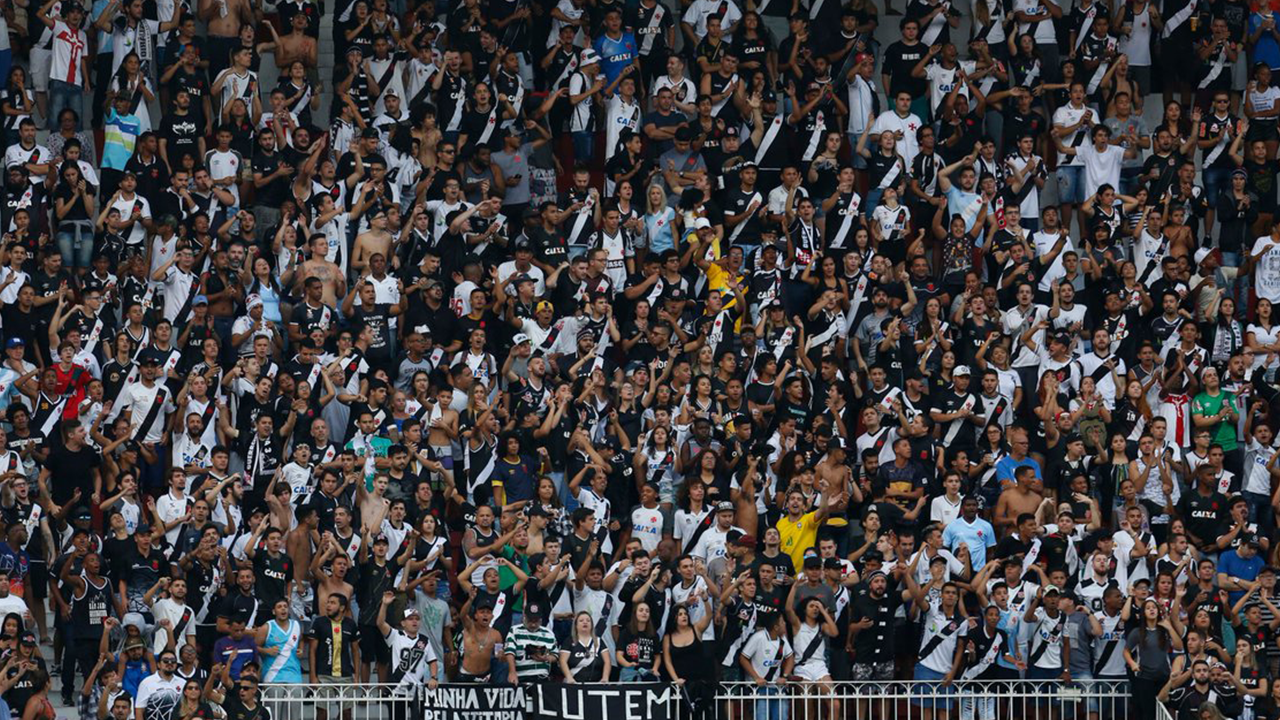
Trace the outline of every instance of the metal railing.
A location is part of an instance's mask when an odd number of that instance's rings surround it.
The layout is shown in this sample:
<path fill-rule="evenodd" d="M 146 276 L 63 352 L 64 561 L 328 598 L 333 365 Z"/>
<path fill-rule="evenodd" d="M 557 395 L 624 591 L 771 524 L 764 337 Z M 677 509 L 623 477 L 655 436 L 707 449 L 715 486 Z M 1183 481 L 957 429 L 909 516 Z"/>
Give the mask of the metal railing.
<path fill-rule="evenodd" d="M 944 718 L 965 720 L 1130 720 L 1130 687 L 1127 681 L 976 681 L 944 684 L 936 681 L 897 681 L 809 682 L 797 680 L 760 685 L 750 682 L 729 682 L 702 689 L 706 692 L 655 683 L 564 686 L 552 682 L 493 692 L 496 688 L 475 697 L 488 699 L 484 708 L 451 697 L 486 686 L 443 686 L 436 692 L 421 687 L 396 695 L 392 684 L 263 684 L 261 702 L 271 710 L 273 720 L 414 720 L 425 716 L 437 720 L 470 720 L 477 717 L 551 720 L 578 717 L 623 720 L 614 708 L 643 709 L 643 717 L 665 720 L 693 718 L 723 720 L 938 720 Z M 1162 705 L 1158 705 L 1158 720 L 1174 720 Z M 620 699 L 620 693 L 637 692 L 644 686 L 645 692 Z"/>
<path fill-rule="evenodd" d="M 417 692 L 401 696 L 393 695 L 394 684 L 321 683 L 317 684 L 261 684 L 261 703 L 269 709 L 273 720 L 399 720 L 414 717 L 413 708 L 421 706 L 421 696 Z"/>
<path fill-rule="evenodd" d="M 1009 680 L 944 683 L 934 681 L 846 682 L 796 681 L 760 686 L 752 682 L 721 683 L 717 694 L 715 716 L 721 720 L 927 720 L 943 716 L 965 720 L 1071 720 L 1129 720 L 1130 687 L 1128 682 L 1083 680 L 1073 682 Z"/>

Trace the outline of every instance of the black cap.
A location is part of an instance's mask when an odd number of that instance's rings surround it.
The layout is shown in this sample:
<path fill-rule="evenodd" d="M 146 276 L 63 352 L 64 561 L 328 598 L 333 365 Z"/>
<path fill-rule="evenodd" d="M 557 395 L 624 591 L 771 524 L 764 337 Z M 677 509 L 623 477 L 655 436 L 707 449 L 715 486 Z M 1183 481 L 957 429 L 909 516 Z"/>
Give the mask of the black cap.
<path fill-rule="evenodd" d="M 687 142 L 694 140 L 695 135 L 694 131 L 688 126 L 681 126 L 675 133 L 674 138 L 676 141 Z"/>
<path fill-rule="evenodd" d="M 822 559 L 814 555 L 812 555 L 805 558 L 803 562 L 803 569 L 820 569 L 823 563 Z"/>
<path fill-rule="evenodd" d="M 378 130 L 372 127 L 365 127 L 361 133 L 361 137 L 365 139 L 377 139 L 381 136 Z"/>
<path fill-rule="evenodd" d="M 153 350 L 147 349 L 139 356 L 139 364 L 143 366 L 150 365 L 159 365 L 161 362 L 160 354 Z"/>
<path fill-rule="evenodd" d="M 33 645 L 37 644 L 37 637 L 33 631 L 24 631 L 20 637 L 20 641 L 22 644 Z"/>
<path fill-rule="evenodd" d="M 824 569 L 841 569 L 842 567 L 841 563 L 839 559 L 834 557 L 824 559 L 823 564 Z"/>
<path fill-rule="evenodd" d="M 541 605 L 537 603 L 526 603 L 523 610 L 524 616 L 540 620 L 545 619 L 545 614 Z"/>

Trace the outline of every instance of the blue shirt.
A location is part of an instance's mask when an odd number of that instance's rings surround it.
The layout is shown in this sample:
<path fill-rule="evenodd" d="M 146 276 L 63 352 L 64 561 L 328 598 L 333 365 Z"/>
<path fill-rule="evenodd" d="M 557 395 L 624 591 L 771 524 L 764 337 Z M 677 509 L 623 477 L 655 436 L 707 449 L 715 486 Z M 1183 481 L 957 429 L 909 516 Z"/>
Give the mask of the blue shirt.
<path fill-rule="evenodd" d="M 1252 62 L 1261 62 L 1266 63 L 1268 67 L 1274 70 L 1280 69 L 1280 44 L 1270 32 L 1262 32 L 1253 48 L 1253 55 Z M 1247 33 L 1251 34 L 1257 31 L 1263 21 L 1263 17 L 1260 13 L 1254 12 L 1249 15 L 1247 23 Z M 1276 19 L 1280 23 L 1280 15 Z"/>
<path fill-rule="evenodd" d="M 961 517 L 948 522 L 943 532 L 943 544 L 955 554 L 961 544 L 969 547 L 971 567 L 980 567 L 986 564 L 986 549 L 996 545 L 994 528 L 988 521 L 978 516 L 971 525 Z"/>
<path fill-rule="evenodd" d="M 599 56 L 601 69 L 605 77 L 605 86 L 611 85 L 627 65 L 633 65 L 637 57 L 638 47 L 633 34 L 624 31 L 618 39 L 611 39 L 607 34 L 596 38 L 593 44 L 593 48 Z"/>
<path fill-rule="evenodd" d="M 1263 560 L 1256 554 L 1250 559 L 1244 559 L 1239 557 L 1235 548 L 1221 553 L 1218 564 L 1217 571 L 1228 576 L 1251 582 L 1256 579 L 1264 564 Z M 1244 595 L 1245 591 L 1228 591 L 1229 602 L 1233 604 Z"/>
<path fill-rule="evenodd" d="M 1002 482 L 1006 481 L 1011 482 L 1015 482 L 1015 474 L 1017 469 L 1024 466 L 1033 468 L 1036 479 L 1043 479 L 1040 466 L 1036 461 L 1028 457 L 1020 461 L 1016 460 L 1011 456 L 1006 456 L 996 463 L 996 477 L 998 481 Z"/>

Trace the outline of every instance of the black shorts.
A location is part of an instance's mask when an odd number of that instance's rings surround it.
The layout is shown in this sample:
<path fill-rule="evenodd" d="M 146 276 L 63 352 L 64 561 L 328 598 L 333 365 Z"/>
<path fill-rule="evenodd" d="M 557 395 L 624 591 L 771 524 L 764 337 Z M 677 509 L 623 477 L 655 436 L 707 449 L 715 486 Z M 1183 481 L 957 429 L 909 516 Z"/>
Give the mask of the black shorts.
<path fill-rule="evenodd" d="M 29 588 L 30 592 L 23 592 L 28 597 L 42 600 L 48 597 L 49 590 L 48 586 L 49 578 L 48 568 L 46 562 L 42 561 L 30 560 L 28 568 L 28 574 L 23 588 Z"/>
<path fill-rule="evenodd" d="M 390 649 L 386 639 L 381 633 L 376 625 L 364 625 L 360 627 L 360 642 L 361 656 L 366 662 L 383 663 L 389 663 L 391 659 Z"/>

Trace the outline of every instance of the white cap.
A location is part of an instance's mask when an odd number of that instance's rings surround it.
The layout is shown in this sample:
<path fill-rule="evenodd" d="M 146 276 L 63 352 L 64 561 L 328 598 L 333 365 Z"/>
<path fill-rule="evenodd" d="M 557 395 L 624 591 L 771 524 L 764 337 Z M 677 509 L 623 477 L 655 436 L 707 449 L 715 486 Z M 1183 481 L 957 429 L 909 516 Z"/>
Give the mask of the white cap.
<path fill-rule="evenodd" d="M 599 57 L 595 51 L 591 48 L 585 48 L 580 55 L 579 67 L 585 67 L 599 62 Z"/>
<path fill-rule="evenodd" d="M 531 338 L 527 334 L 523 333 L 517 333 L 513 338 L 513 344 L 517 346 L 527 342 L 531 342 Z"/>
<path fill-rule="evenodd" d="M 246 308 L 251 309 L 256 306 L 262 306 L 263 302 L 261 298 L 258 294 L 250 294 L 246 299 Z"/>
<path fill-rule="evenodd" d="M 1196 250 L 1194 257 L 1195 262 L 1197 265 L 1201 264 L 1204 260 L 1212 251 L 1208 248 L 1203 247 Z"/>
<path fill-rule="evenodd" d="M 953 377 L 964 376 L 970 376 L 971 372 L 970 368 L 966 365 L 958 365 L 952 370 Z"/>
<path fill-rule="evenodd" d="M 694 221 L 693 228 L 695 230 L 706 228 L 712 228 L 711 224 L 708 218 L 703 217 L 699 217 Z"/>

